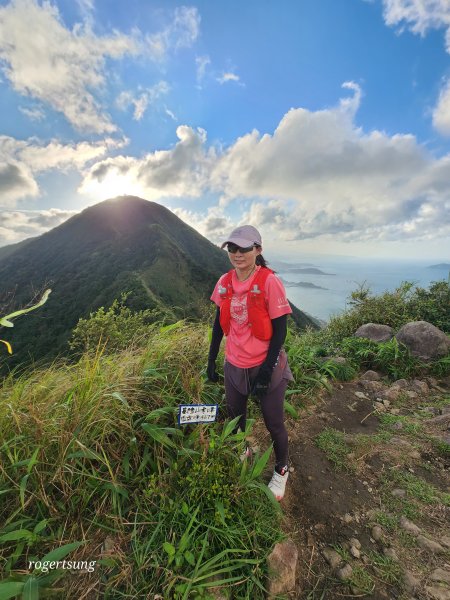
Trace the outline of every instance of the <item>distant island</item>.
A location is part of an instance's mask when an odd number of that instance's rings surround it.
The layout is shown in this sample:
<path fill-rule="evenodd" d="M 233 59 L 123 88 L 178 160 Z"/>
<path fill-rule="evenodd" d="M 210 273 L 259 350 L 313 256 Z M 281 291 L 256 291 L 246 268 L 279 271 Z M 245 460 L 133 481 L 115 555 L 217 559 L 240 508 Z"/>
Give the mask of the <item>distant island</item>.
<path fill-rule="evenodd" d="M 310 282 L 293 282 L 287 281 L 282 278 L 280 278 L 283 283 L 286 287 L 299 287 L 310 288 L 326 290 L 329 288 L 322 287 Z"/>
<path fill-rule="evenodd" d="M 450 270 L 450 263 L 439 263 L 441 264 L 432 265 L 427 267 L 427 268 L 432 269 L 446 269 Z"/>
<path fill-rule="evenodd" d="M 331 273 L 326 273 L 317 268 L 312 267 L 309 267 L 305 268 L 290 268 L 285 270 L 280 268 L 280 272 L 284 272 L 300 274 L 304 274 L 325 275 L 336 275 Z"/>

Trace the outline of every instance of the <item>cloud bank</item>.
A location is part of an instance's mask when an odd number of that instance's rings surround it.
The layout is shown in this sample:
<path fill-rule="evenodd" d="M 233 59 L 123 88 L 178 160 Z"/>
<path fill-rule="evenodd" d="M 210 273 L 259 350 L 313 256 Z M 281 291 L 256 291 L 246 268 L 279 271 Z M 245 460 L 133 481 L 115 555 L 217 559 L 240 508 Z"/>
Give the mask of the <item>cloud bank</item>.
<path fill-rule="evenodd" d="M 101 192 L 120 187 L 120 193 L 137 194 L 152 200 L 177 197 L 201 198 L 208 194 L 221 195 L 220 210 L 199 214 L 189 210 L 184 213 L 189 222 L 211 237 L 231 223 L 226 216 L 236 202 L 245 202 L 247 213 L 242 218 L 285 239 L 298 240 L 333 236 L 342 241 L 360 240 L 429 239 L 450 234 L 450 156 L 435 158 L 411 135 L 388 135 L 381 131 L 363 131 L 355 122 L 362 95 L 359 86 L 351 81 L 343 85 L 350 93 L 334 107 L 317 111 L 295 108 L 285 114 L 273 134 L 253 131 L 239 138 L 228 148 L 208 146 L 206 132 L 184 125 L 177 128 L 178 141 L 172 149 L 155 151 L 140 159 L 123 155 L 97 162 L 87 169 L 80 191 L 91 194 L 98 199 Z"/>

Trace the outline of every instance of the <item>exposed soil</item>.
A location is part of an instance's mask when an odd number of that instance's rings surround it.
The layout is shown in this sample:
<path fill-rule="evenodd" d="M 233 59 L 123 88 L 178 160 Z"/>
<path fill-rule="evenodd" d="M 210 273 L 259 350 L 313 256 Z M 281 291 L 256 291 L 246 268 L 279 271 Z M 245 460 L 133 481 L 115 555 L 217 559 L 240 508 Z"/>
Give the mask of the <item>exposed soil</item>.
<path fill-rule="evenodd" d="M 447 425 L 429 420 L 450 400 L 449 380 L 439 382 L 439 391 L 432 387 L 426 397 L 409 398 L 403 395 L 386 410 L 393 424 L 380 423 L 380 412 L 374 412 L 375 392 L 368 391 L 359 380 L 335 385 L 331 393 L 326 391 L 300 411 L 298 421 L 288 417 L 287 424 L 290 440 L 290 464 L 293 469 L 289 477 L 286 495 L 282 503 L 285 533 L 296 543 L 299 553 L 296 590 L 286 595 L 288 599 L 331 600 L 340 598 L 361 597 L 374 600 L 393 599 L 434 599 L 429 586 L 444 587 L 442 598 L 450 598 L 450 588 L 429 581 L 430 573 L 438 567 L 450 572 L 450 550 L 446 546 L 441 554 L 423 550 L 415 537 L 397 525 L 401 515 L 412 516 L 411 520 L 421 528 L 423 535 L 437 542 L 450 541 L 448 509 L 450 487 L 448 468 L 450 464 L 447 447 L 434 443 L 432 438 L 445 438 Z M 326 427 L 343 433 L 349 450 L 343 467 L 332 463 L 316 444 L 316 438 Z M 321 553 L 327 547 L 336 547 L 353 569 L 355 576 L 350 580 L 340 581 Z M 404 488 L 407 477 L 413 477 L 433 486 L 439 496 L 432 499 L 423 496 L 412 487 L 407 489 L 404 498 L 392 496 L 393 489 Z M 257 443 L 264 447 L 271 442 L 263 423 L 258 421 L 253 431 Z M 350 538 L 357 538 L 361 544 L 361 558 L 353 558 L 348 554 Z M 420 583 L 415 589 L 404 585 L 404 570 L 412 572 Z M 376 542 L 371 535 L 374 525 L 381 525 L 383 536 Z M 366 575 L 366 590 L 356 587 L 357 576 Z M 394 550 L 398 558 L 391 562 L 383 555 L 387 548 Z M 422 406 L 437 407 L 434 414 L 419 412 Z M 374 556 L 387 563 L 386 567 L 374 565 Z M 358 397 L 355 392 L 364 392 L 367 398 Z M 399 420 L 389 411 L 394 408 Z M 267 481 L 272 474 L 267 469 Z M 383 521 L 383 516 L 389 520 L 388 525 Z M 382 430 L 386 436 L 380 439 Z"/>

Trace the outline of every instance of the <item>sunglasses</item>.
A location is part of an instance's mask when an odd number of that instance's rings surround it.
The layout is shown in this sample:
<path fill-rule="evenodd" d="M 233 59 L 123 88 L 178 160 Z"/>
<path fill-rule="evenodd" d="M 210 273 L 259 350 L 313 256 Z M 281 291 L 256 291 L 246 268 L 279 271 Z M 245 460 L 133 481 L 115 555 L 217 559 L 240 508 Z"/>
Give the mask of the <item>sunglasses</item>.
<path fill-rule="evenodd" d="M 255 244 L 251 246 L 242 248 L 232 243 L 228 243 L 227 246 L 227 251 L 232 254 L 236 254 L 238 250 L 241 253 L 247 253 L 251 251 L 252 251 L 255 246 Z"/>

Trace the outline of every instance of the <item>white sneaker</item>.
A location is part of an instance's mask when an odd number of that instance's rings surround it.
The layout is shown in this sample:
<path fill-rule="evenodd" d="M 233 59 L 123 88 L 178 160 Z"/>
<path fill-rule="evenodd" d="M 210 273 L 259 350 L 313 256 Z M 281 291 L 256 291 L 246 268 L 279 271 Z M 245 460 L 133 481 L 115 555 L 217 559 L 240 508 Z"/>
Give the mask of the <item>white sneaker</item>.
<path fill-rule="evenodd" d="M 274 470 L 272 478 L 268 485 L 269 488 L 272 492 L 277 500 L 279 501 L 283 499 L 285 492 L 286 483 L 289 475 L 289 471 L 287 467 L 284 467 L 281 474 Z"/>

